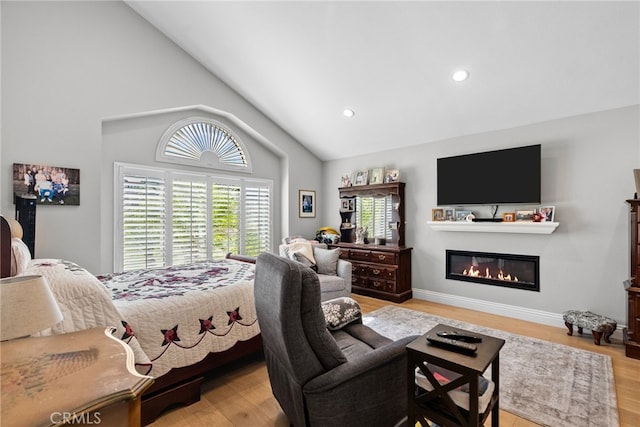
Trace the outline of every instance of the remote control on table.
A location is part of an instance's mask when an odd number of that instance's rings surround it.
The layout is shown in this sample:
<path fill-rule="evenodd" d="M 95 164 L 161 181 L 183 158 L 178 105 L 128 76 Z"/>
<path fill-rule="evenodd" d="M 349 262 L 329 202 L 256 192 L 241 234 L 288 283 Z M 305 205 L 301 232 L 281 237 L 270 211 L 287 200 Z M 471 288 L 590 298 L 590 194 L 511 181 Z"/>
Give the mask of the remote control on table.
<path fill-rule="evenodd" d="M 427 340 L 431 343 L 438 346 L 452 350 L 461 352 L 466 353 L 475 353 L 477 349 L 476 345 L 461 341 L 442 337 L 436 335 L 434 336 L 427 336 Z"/>
<path fill-rule="evenodd" d="M 482 341 L 482 337 L 468 333 L 459 332 L 454 330 L 450 330 L 446 331 L 440 331 L 436 333 L 440 337 L 453 339 L 470 343 L 477 343 Z"/>

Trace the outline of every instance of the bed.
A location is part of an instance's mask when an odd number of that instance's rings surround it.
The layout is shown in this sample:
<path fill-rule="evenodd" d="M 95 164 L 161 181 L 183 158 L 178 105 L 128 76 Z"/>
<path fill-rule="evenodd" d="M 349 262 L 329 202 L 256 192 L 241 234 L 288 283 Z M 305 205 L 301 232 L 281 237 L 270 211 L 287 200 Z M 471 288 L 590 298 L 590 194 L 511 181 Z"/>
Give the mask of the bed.
<path fill-rule="evenodd" d="M 0 217 L 0 276 L 37 274 L 46 277 L 59 304 L 64 317 L 63 321 L 41 334 L 58 334 L 99 326 L 114 326 L 118 337 L 128 344 L 135 353 L 137 372 L 154 376 L 155 382 L 142 397 L 142 425 L 150 424 L 168 407 L 175 404 L 188 405 L 200 400 L 200 387 L 206 376 L 213 373 L 216 369 L 246 357 L 261 354 L 262 346 L 253 297 L 254 259 L 237 255 L 228 255 L 226 259 L 183 266 L 109 274 L 95 276 L 73 262 L 57 259 L 31 259 L 25 244 L 19 239 L 22 233 L 13 231 L 17 228 L 15 221 Z"/>

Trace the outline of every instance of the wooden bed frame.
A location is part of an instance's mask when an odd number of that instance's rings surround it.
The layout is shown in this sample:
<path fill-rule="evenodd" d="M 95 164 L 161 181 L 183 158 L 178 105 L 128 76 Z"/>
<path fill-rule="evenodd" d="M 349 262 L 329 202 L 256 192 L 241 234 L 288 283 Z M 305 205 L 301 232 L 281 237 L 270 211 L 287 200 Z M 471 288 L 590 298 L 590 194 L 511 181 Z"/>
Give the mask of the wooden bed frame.
<path fill-rule="evenodd" d="M 261 334 L 246 341 L 239 341 L 231 348 L 223 352 L 211 353 L 200 362 L 185 367 L 172 369 L 167 373 L 157 378 L 151 387 L 145 391 L 142 397 L 141 424 L 146 425 L 152 423 L 165 410 L 171 406 L 179 404 L 184 405 L 189 405 L 200 400 L 201 386 L 204 380 L 226 366 L 234 362 L 252 357 L 261 357 L 263 349 Z M 0 215 L 0 278 L 9 277 L 11 268 L 11 233 L 9 225 L 6 219 Z M 226 258 L 246 262 L 255 263 L 255 258 L 239 255 L 227 254 Z"/>

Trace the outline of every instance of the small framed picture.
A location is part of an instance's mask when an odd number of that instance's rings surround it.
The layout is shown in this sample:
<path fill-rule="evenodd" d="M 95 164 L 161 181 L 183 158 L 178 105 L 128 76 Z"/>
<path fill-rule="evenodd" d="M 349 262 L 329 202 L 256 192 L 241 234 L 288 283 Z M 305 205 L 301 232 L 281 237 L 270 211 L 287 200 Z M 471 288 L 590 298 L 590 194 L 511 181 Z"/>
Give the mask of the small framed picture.
<path fill-rule="evenodd" d="M 444 208 L 444 220 L 447 221 L 455 221 L 455 209 L 451 208 Z"/>
<path fill-rule="evenodd" d="M 516 222 L 517 221 L 533 221 L 533 217 L 536 212 L 535 208 L 534 210 L 516 210 L 515 215 Z"/>
<path fill-rule="evenodd" d="M 386 183 L 394 183 L 399 181 L 399 170 L 397 169 L 387 169 L 385 170 L 384 181 Z"/>
<path fill-rule="evenodd" d="M 314 218 L 316 215 L 316 192 L 312 190 L 299 190 L 299 217 L 304 218 Z"/>
<path fill-rule="evenodd" d="M 555 206 L 544 206 L 540 208 L 540 213 L 542 217 L 541 221 L 546 222 L 552 222 L 554 221 L 555 213 Z"/>
<path fill-rule="evenodd" d="M 351 172 L 347 173 L 342 174 L 341 179 L 341 187 L 351 187 L 352 185 Z"/>
<path fill-rule="evenodd" d="M 516 220 L 516 216 L 515 212 L 506 212 L 502 214 L 502 220 L 505 222 L 513 222 Z"/>
<path fill-rule="evenodd" d="M 368 183 L 368 170 L 362 170 L 355 172 L 355 176 L 353 184 L 355 186 L 367 185 Z"/>
<path fill-rule="evenodd" d="M 455 213 L 455 217 L 456 221 L 467 221 L 467 217 L 470 217 L 468 216 L 472 215 L 472 211 L 468 210 L 456 210 Z"/>
<path fill-rule="evenodd" d="M 432 209 L 432 221 L 444 221 L 444 209 L 440 208 L 434 208 L 436 209 Z"/>
<path fill-rule="evenodd" d="M 341 209 L 340 207 L 341 212 L 353 212 L 354 210 L 354 199 L 352 198 L 343 198 L 345 199 L 341 199 Z"/>
<path fill-rule="evenodd" d="M 369 179 L 369 184 L 382 184 L 384 181 L 384 168 L 374 168 L 371 170 L 370 181 Z"/>

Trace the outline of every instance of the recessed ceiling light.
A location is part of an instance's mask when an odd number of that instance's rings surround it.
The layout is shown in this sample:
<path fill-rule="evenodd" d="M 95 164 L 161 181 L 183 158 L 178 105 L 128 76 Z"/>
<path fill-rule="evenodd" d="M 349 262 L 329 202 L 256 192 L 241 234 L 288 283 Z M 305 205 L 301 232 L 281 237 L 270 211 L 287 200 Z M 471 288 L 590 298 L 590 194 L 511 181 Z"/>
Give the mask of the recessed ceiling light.
<path fill-rule="evenodd" d="M 459 82 L 465 81 L 469 76 L 469 72 L 466 70 L 458 70 L 453 73 L 452 78 L 454 81 Z"/>
<path fill-rule="evenodd" d="M 354 116 L 355 114 L 354 110 L 350 109 L 346 109 L 343 111 L 343 115 L 346 117 L 350 117 L 349 118 Z"/>

